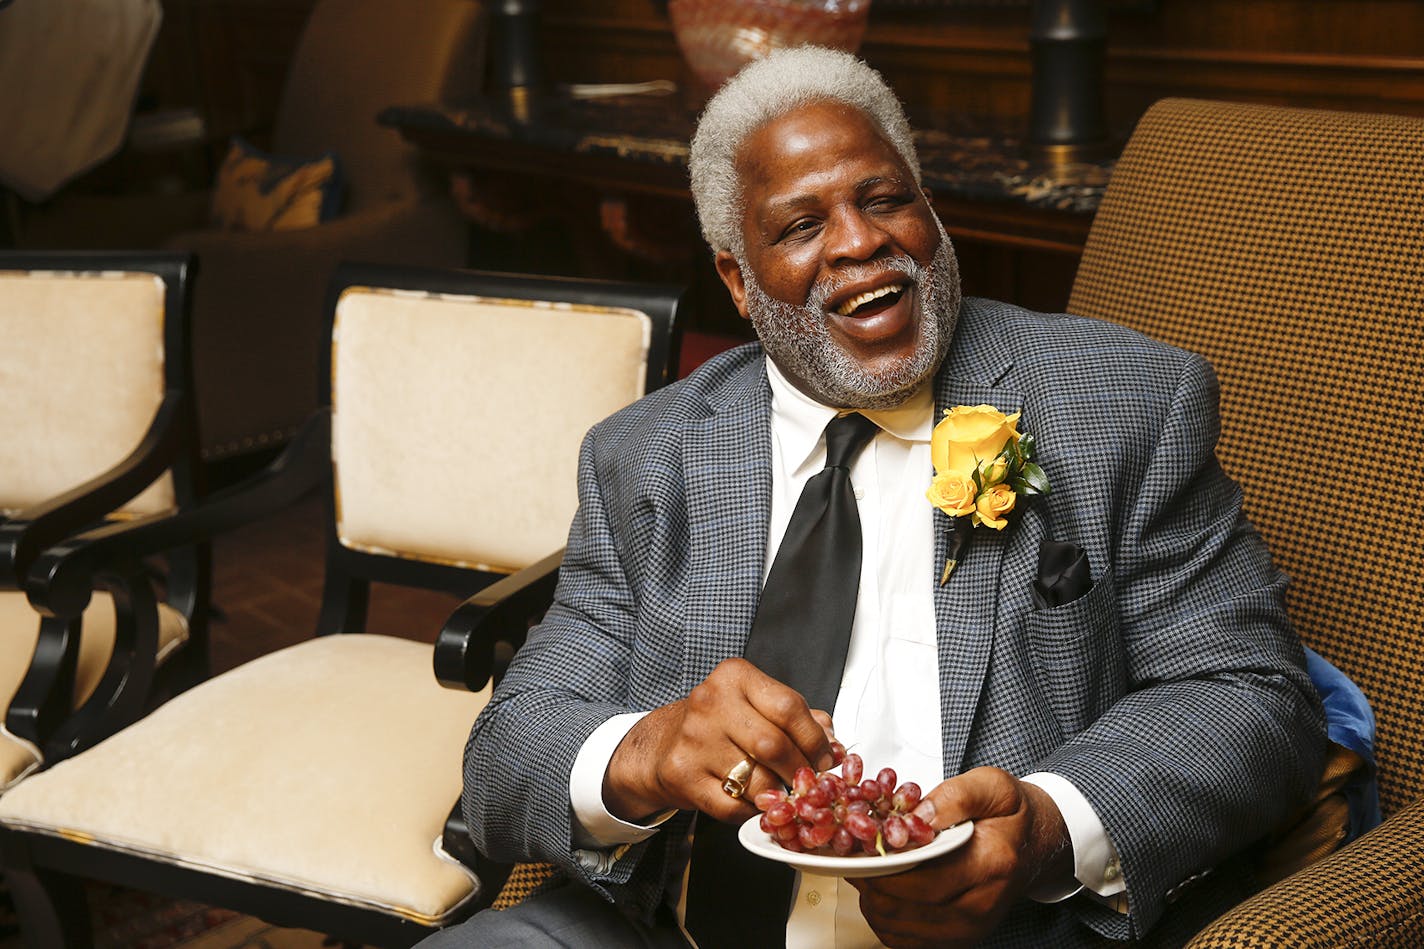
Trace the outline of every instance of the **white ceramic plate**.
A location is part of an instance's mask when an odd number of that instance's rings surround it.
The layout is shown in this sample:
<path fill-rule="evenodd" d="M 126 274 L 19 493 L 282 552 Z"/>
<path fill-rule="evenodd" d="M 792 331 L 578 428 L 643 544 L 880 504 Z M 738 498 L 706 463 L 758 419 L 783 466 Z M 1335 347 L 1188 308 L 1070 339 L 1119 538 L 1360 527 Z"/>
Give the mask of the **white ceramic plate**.
<path fill-rule="evenodd" d="M 973 831 L 973 821 L 967 821 L 943 830 L 929 843 L 915 849 L 884 855 L 860 855 L 844 857 L 794 852 L 783 848 L 759 827 L 760 814 L 756 814 L 739 828 L 739 841 L 748 850 L 756 855 L 787 864 L 803 872 L 821 875 L 848 878 L 882 876 L 906 870 L 926 860 L 948 853 L 968 841 Z"/>

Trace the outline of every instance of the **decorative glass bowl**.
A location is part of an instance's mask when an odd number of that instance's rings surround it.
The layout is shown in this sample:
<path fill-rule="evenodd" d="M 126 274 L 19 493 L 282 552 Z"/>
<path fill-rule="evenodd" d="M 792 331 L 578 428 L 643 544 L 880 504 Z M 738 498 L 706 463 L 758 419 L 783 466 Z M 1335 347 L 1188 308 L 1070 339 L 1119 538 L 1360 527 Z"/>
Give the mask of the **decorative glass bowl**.
<path fill-rule="evenodd" d="M 749 60 L 766 55 L 773 49 L 809 44 L 856 51 L 863 37 L 871 0 L 669 0 L 668 13 L 679 48 L 693 71 L 709 89 L 715 89 Z"/>

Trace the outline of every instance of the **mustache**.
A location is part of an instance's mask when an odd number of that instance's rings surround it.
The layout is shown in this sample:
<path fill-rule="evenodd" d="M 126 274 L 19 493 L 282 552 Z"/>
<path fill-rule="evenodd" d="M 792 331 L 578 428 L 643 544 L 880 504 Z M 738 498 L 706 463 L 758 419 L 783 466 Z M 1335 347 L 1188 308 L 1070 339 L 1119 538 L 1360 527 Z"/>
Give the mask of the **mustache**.
<path fill-rule="evenodd" d="M 850 284 L 873 279 L 888 273 L 900 273 L 906 276 L 912 286 L 919 286 L 927 270 L 907 254 L 878 261 L 848 265 L 816 283 L 808 294 L 805 306 L 817 312 L 823 312 L 829 298 Z"/>

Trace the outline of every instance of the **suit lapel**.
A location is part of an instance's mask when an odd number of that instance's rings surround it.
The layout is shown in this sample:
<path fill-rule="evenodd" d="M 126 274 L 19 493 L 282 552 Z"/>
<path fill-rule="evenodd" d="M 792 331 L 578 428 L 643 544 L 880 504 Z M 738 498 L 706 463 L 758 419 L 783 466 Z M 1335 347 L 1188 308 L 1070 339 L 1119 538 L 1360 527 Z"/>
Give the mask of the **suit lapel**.
<path fill-rule="evenodd" d="M 689 689 L 703 680 L 722 659 L 742 654 L 758 601 L 762 581 L 771 503 L 771 449 L 770 396 L 763 361 L 758 359 L 741 368 L 709 401 L 713 415 L 690 424 L 684 437 L 683 471 L 688 511 L 689 549 L 689 595 L 686 611 L 684 686 Z"/>
<path fill-rule="evenodd" d="M 953 529 L 949 517 L 933 510 L 935 547 L 933 579 L 937 633 L 944 765 L 946 776 L 960 772 L 992 650 L 1003 556 L 1014 521 L 1001 532 L 984 527 L 973 529 L 965 553 L 946 584 L 938 583 L 948 554 Z M 1022 409 L 1023 394 L 995 385 L 1012 366 L 1006 358 L 998 358 L 992 343 L 979 350 L 974 345 L 988 333 L 974 333 L 971 326 L 960 326 L 952 353 L 936 380 L 936 422 L 944 409 L 959 405 L 989 404 L 1008 414 Z"/>

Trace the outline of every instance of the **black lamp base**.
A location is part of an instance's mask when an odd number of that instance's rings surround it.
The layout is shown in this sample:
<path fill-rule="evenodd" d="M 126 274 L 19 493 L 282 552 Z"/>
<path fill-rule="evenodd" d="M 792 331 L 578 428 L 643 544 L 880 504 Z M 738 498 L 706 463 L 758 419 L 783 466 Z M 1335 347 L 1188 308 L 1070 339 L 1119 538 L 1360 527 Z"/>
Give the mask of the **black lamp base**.
<path fill-rule="evenodd" d="M 1030 38 L 1032 62 L 1032 91 L 1028 149 L 1034 156 L 1054 164 L 1095 161 L 1109 156 L 1113 150 L 1104 116 L 1103 85 L 1107 30 L 1104 0 L 1034 0 Z"/>

